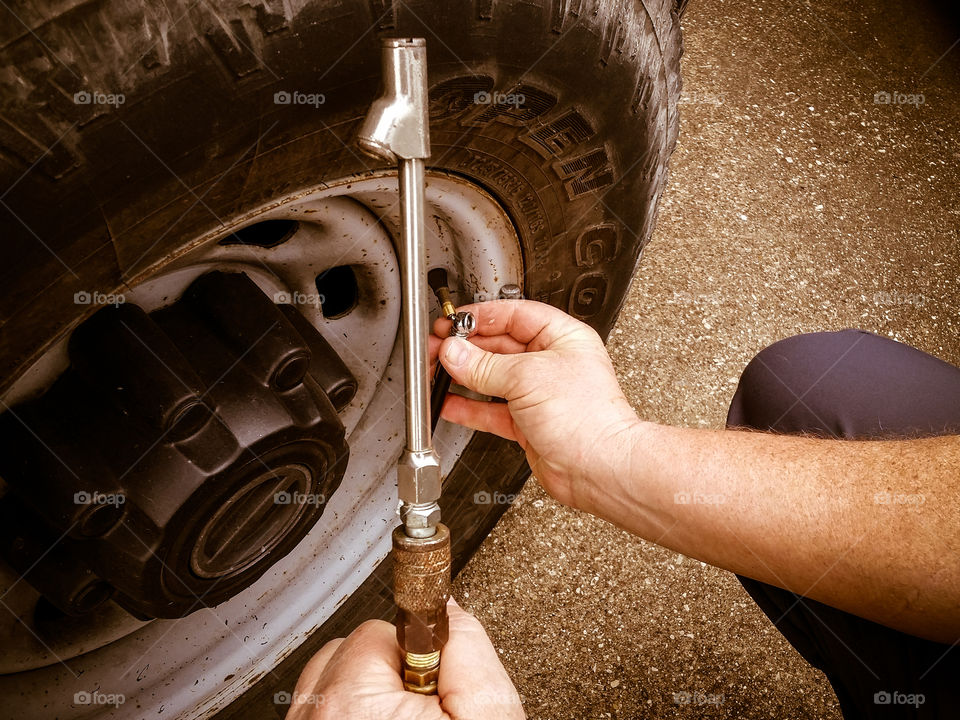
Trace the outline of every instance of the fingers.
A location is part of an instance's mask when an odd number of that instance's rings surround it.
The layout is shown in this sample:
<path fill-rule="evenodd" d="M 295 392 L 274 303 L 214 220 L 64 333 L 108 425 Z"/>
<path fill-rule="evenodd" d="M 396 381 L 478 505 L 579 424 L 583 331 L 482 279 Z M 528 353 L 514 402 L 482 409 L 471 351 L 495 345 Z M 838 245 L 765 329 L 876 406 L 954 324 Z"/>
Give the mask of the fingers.
<path fill-rule="evenodd" d="M 475 335 L 470 338 L 470 342 L 486 351 L 501 354 L 517 354 L 527 351 L 527 345 L 522 343 L 508 335 L 487 336 Z"/>
<path fill-rule="evenodd" d="M 296 691 L 306 693 L 310 691 L 316 684 L 330 660 L 340 646 L 344 642 L 344 638 L 336 638 L 326 643 L 310 660 L 304 668 L 297 683 Z"/>
<path fill-rule="evenodd" d="M 317 703 L 311 701 L 324 670 L 331 659 L 343 642 L 344 638 L 337 638 L 326 643 L 309 661 L 301 673 L 293 693 L 291 706 L 285 720 L 304 720 L 310 717 Z"/>
<path fill-rule="evenodd" d="M 506 404 L 502 403 L 488 402 L 471 399 L 452 394 L 447 397 L 442 412 L 442 417 L 447 420 L 473 429 L 495 434 L 508 440 L 519 441 L 520 437 Z"/>
<path fill-rule="evenodd" d="M 504 389 L 510 381 L 504 371 L 513 366 L 508 362 L 493 358 L 490 353 L 500 356 L 532 352 L 549 348 L 565 338 L 575 337 L 590 342 L 603 343 L 594 330 L 554 307 L 538 302 L 521 300 L 517 301 L 496 301 L 463 306 L 460 310 L 473 312 L 477 319 L 477 329 L 470 339 L 470 343 L 486 352 L 480 355 L 459 351 L 452 356 L 453 348 L 448 339 L 452 321 L 446 318 L 438 318 L 434 324 L 434 334 L 428 337 L 429 356 L 431 364 L 430 373 L 434 371 L 437 356 L 457 382 L 481 393 L 505 397 Z M 458 375 L 456 367 L 467 362 Z"/>
<path fill-rule="evenodd" d="M 365 622 L 346 638 L 329 642 L 309 662 L 299 679 L 287 720 L 302 720 L 323 717 L 354 718 L 367 717 L 430 720 L 453 718 L 460 720 L 518 720 L 524 716 L 519 698 L 485 632 L 477 620 L 465 612 L 451 599 L 449 606 L 450 638 L 443 651 L 439 679 L 439 697 L 427 697 L 404 691 L 400 672 L 401 660 L 393 625 L 377 620 Z"/>
<path fill-rule="evenodd" d="M 449 639 L 444 648 L 439 680 L 438 689 L 445 711 L 459 720 L 486 720 L 493 718 L 508 720 L 524 717 L 520 699 L 483 627 L 475 617 L 461 609 L 451 597 L 448 608 L 450 631 Z"/>
<path fill-rule="evenodd" d="M 511 371 L 523 357 L 522 355 L 502 355 L 489 352 L 462 338 L 453 337 L 444 340 L 440 350 L 440 360 L 450 374 L 454 381 L 482 394 L 509 398 L 509 390 L 515 379 Z"/>
<path fill-rule="evenodd" d="M 508 335 L 494 335 L 490 336 L 480 335 L 474 335 L 469 339 L 472 343 L 488 351 L 503 354 L 513 354 L 527 351 L 527 345 Z M 435 334 L 428 335 L 428 349 L 430 358 L 435 359 L 443 340 L 450 335 L 448 333 L 443 337 L 439 337 Z"/>
<path fill-rule="evenodd" d="M 326 687 L 343 681 L 354 682 L 358 674 L 374 683 L 380 683 L 384 688 L 391 686 L 402 688 L 400 677 L 401 660 L 396 640 L 396 630 L 392 624 L 379 620 L 370 620 L 361 625 L 329 652 L 319 677 Z M 322 656 L 328 649 L 329 643 L 317 655 Z M 308 666 L 314 662 L 316 656 Z"/>
<path fill-rule="evenodd" d="M 428 337 L 428 355 L 432 362 L 436 358 L 444 338 L 438 336 L 434 334 L 430 334 Z"/>
<path fill-rule="evenodd" d="M 476 335 L 470 338 L 470 342 L 487 351 L 499 354 L 518 354 L 526 351 L 526 345 L 506 335 L 488 337 Z M 430 334 L 428 341 L 429 373 L 432 378 L 435 371 L 437 359 L 443 339 Z"/>
<path fill-rule="evenodd" d="M 575 330 L 589 327 L 556 308 L 540 302 L 525 300 L 499 300 L 489 302 L 466 305 L 457 308 L 458 311 L 473 313 L 477 321 L 476 335 L 487 336 L 507 335 L 526 346 L 536 341 L 534 349 L 542 349 L 563 336 Z M 442 338 L 449 335 L 451 324 L 447 318 L 439 318 L 434 324 L 434 333 Z"/>

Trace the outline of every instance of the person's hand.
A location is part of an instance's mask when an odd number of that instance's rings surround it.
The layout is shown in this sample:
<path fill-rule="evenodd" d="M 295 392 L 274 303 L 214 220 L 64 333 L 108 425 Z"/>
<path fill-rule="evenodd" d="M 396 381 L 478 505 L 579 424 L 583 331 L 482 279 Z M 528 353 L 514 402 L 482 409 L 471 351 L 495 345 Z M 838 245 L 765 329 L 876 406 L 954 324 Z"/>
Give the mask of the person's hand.
<path fill-rule="evenodd" d="M 482 626 L 474 617 L 460 608 L 451 598 L 448 608 L 450 633 L 449 639 L 442 652 L 437 696 L 424 696 L 403 690 L 401 676 L 402 657 L 397 644 L 395 626 L 383 621 L 373 619 L 361 625 L 346 638 L 329 641 L 306 665 L 297 683 L 286 720 L 476 720 L 521 720 L 525 717 L 519 697 Z"/>
<path fill-rule="evenodd" d="M 431 357 L 438 357 L 455 381 L 479 393 L 505 399 L 507 403 L 486 402 L 449 395 L 442 412 L 444 419 L 520 442 L 533 472 L 544 486 L 560 502 L 587 510 L 594 509 L 594 500 L 629 464 L 630 434 L 639 421 L 622 392 L 602 340 L 592 328 L 549 305 L 524 299 L 475 304 L 457 308 L 475 314 L 478 328 L 469 341 L 449 337 L 450 321 L 444 317 L 436 321 L 430 341 Z"/>

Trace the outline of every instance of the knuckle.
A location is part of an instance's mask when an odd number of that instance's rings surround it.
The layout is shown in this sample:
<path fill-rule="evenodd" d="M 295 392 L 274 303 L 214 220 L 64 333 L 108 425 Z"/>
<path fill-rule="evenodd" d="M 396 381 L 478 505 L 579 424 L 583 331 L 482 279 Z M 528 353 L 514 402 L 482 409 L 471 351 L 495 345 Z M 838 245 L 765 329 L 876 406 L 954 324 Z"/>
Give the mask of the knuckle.
<path fill-rule="evenodd" d="M 365 633 L 377 632 L 380 627 L 385 625 L 390 627 L 390 624 L 383 620 L 375 619 L 370 619 L 363 622 L 363 623 L 357 628 Z"/>
<path fill-rule="evenodd" d="M 481 388 L 489 387 L 495 380 L 497 368 L 496 367 L 495 357 L 492 353 L 485 353 L 479 354 L 474 368 L 473 375 L 476 384 Z"/>
<path fill-rule="evenodd" d="M 375 636 L 379 633 L 379 629 L 381 625 L 388 624 L 381 620 L 372 619 L 364 622 L 355 629 L 351 635 L 356 639 L 360 640 Z"/>

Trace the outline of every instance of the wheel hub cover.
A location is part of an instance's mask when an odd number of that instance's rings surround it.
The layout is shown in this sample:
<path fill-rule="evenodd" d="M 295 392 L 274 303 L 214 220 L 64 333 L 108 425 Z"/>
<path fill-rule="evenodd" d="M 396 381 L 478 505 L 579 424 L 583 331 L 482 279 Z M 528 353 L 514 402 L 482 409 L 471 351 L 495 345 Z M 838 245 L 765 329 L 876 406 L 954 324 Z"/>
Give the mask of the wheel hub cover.
<path fill-rule="evenodd" d="M 307 535 L 344 475 L 349 453 L 337 411 L 354 396 L 356 381 L 320 334 L 290 305 L 275 305 L 244 273 L 212 272 L 198 278 L 175 304 L 148 314 L 134 304 L 104 308 L 76 329 L 69 343 L 70 367 L 45 394 L 0 416 L 0 471 L 10 490 L 0 501 L 0 553 L 55 606 L 72 616 L 88 612 L 111 597 L 137 617 L 180 617 L 200 607 L 217 605 L 251 584 Z M 332 404 L 327 389 L 334 389 L 338 407 Z"/>

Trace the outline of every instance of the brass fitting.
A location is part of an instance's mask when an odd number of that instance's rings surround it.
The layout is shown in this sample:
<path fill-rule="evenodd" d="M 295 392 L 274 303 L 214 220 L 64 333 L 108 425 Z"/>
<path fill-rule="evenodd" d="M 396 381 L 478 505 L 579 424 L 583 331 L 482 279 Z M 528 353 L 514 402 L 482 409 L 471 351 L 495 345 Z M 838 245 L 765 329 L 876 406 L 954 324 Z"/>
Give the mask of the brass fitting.
<path fill-rule="evenodd" d="M 447 317 L 455 316 L 456 312 L 456 307 L 452 301 L 450 293 L 448 289 L 444 287 L 437 293 L 440 300 L 441 310 L 444 316 Z"/>
<path fill-rule="evenodd" d="M 440 651 L 426 654 L 406 653 L 404 658 L 403 679 L 405 690 L 426 695 L 437 693 L 440 659 Z"/>
<path fill-rule="evenodd" d="M 450 595 L 450 574 L 451 558 L 449 529 L 443 523 L 437 523 L 435 535 L 425 538 L 409 537 L 400 526 L 393 531 L 394 585 L 394 597 L 397 608 L 396 626 L 398 643 L 405 655 L 403 675 L 405 687 L 414 692 L 430 694 L 436 691 L 441 650 L 447 641 L 449 630 L 446 606 Z"/>
<path fill-rule="evenodd" d="M 443 267 L 438 267 L 430 270 L 427 277 L 429 285 L 433 291 L 441 307 L 441 312 L 444 317 L 453 318 L 456 314 L 456 307 L 452 300 L 447 272 Z"/>

